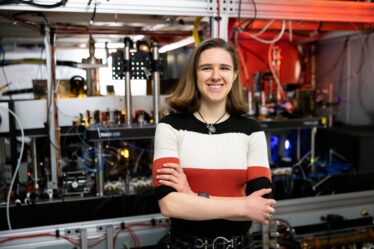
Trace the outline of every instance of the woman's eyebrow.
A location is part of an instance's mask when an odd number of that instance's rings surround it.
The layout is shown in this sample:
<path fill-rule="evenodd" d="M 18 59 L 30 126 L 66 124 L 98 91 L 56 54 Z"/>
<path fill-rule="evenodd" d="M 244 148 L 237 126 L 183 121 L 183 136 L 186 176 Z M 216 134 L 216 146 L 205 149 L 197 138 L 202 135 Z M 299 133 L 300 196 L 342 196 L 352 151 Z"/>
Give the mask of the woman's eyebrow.
<path fill-rule="evenodd" d="M 198 68 L 206 66 L 211 66 L 214 64 L 208 63 L 204 64 L 202 64 L 198 66 Z M 219 65 L 222 66 L 223 66 L 232 68 L 233 66 L 229 64 L 225 64 L 223 63 Z"/>

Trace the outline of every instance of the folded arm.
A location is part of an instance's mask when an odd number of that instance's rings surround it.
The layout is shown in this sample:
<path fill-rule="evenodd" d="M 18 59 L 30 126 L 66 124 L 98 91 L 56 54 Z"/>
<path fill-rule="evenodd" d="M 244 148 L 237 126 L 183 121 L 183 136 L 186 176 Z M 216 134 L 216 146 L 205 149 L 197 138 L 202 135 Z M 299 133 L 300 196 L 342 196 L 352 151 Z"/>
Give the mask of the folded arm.
<path fill-rule="evenodd" d="M 166 216 L 191 220 L 225 219 L 238 221 L 251 220 L 267 224 L 269 217 L 275 212 L 273 207 L 276 203 L 275 200 L 267 199 L 262 196 L 271 193 L 271 189 L 261 189 L 252 193 L 248 196 L 238 197 L 226 197 L 210 196 L 209 199 L 199 196 L 190 189 L 187 178 L 177 163 L 166 163 L 163 168 L 157 170 L 156 179 L 163 185 L 176 190 L 178 192 L 171 192 L 158 201 L 162 214 Z"/>

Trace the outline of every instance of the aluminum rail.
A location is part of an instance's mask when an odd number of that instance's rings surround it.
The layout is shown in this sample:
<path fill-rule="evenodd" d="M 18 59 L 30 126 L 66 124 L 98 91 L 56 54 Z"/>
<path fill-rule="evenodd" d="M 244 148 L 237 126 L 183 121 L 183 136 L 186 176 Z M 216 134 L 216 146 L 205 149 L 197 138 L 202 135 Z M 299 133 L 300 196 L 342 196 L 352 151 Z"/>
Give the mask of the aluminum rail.
<path fill-rule="evenodd" d="M 275 0 L 255 0 L 256 7 L 249 1 L 242 1 L 241 12 L 241 17 L 246 18 L 254 18 L 254 8 L 257 10 L 256 19 L 281 19 L 305 21 L 341 22 L 374 23 L 374 4 L 369 2 L 314 0 L 287 0 L 283 1 Z M 174 16 L 205 16 L 214 17 L 218 15 L 217 10 L 217 5 L 218 1 L 194 0 L 164 0 L 160 1 L 148 0 L 112 0 L 110 1 L 103 1 L 97 6 L 96 13 L 117 14 L 169 15 Z M 87 8 L 87 0 L 69 0 L 65 6 L 51 9 L 39 8 L 23 4 L 1 5 L 0 9 L 7 10 L 28 11 L 69 12 L 92 13 L 94 7 Z M 234 18 L 238 17 L 239 4 L 239 0 L 234 0 L 226 1 L 220 0 L 220 15 L 228 15 Z M 56 0 L 41 0 L 37 3 L 44 4 L 55 4 Z"/>
<path fill-rule="evenodd" d="M 141 246 L 150 246 L 155 245 L 168 233 L 168 219 L 160 214 L 150 214 L 130 217 L 65 224 L 14 230 L 0 232 L 0 247 L 9 249 L 48 248 L 54 247 L 60 249 L 71 248 L 72 244 L 65 238 L 67 237 L 77 244 L 90 247 L 96 241 L 100 238 L 104 239 L 94 248 L 123 248 L 123 246 L 134 247 L 134 239 L 130 234 L 131 230 L 126 228 L 131 228 L 136 235 Z M 321 223 L 320 217 L 330 214 L 337 214 L 342 216 L 347 219 L 355 219 L 361 217 L 363 213 L 374 214 L 374 190 L 359 192 L 294 199 L 278 201 L 276 208 L 275 218 L 287 220 L 291 226 L 300 226 Z M 251 231 L 258 231 L 265 228 L 256 223 Z M 3 239 L 25 237 L 25 239 L 14 239 L 2 243 Z M 37 234 L 49 234 L 52 236 L 46 237 L 36 237 Z M 82 241 L 82 238 L 87 238 L 89 241 Z M 55 236 L 58 230 L 59 237 Z M 113 243 L 113 238 L 116 238 Z"/>
<path fill-rule="evenodd" d="M 97 249 L 102 248 L 110 249 L 117 248 L 125 248 L 142 247 L 155 245 L 168 233 L 168 219 L 159 214 L 152 214 L 150 215 L 145 215 L 95 221 L 65 224 L 14 230 L 10 231 L 0 232 L 0 248 L 5 249 L 17 249 L 46 248 L 70 249 L 74 246 L 82 248 L 93 248 Z"/>

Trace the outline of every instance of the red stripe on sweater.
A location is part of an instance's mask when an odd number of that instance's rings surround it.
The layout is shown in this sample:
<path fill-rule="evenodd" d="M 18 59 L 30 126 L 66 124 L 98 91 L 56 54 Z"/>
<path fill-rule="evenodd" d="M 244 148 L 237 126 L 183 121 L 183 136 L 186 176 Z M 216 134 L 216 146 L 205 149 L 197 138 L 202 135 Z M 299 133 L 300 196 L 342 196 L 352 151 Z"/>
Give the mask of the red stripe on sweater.
<path fill-rule="evenodd" d="M 264 177 L 268 178 L 271 182 L 272 178 L 271 175 L 271 171 L 270 169 L 266 167 L 256 166 L 252 166 L 247 168 L 247 181 L 250 181 L 257 178 Z"/>
<path fill-rule="evenodd" d="M 156 187 L 160 185 L 159 181 L 156 178 L 158 168 L 159 169 L 164 167 L 162 166 L 166 163 L 174 163 L 179 164 L 180 162 L 179 158 L 173 157 L 163 157 L 165 158 L 160 158 L 153 161 L 152 172 L 152 178 L 154 187 Z"/>
<path fill-rule="evenodd" d="M 271 182 L 271 173 L 270 168 L 258 166 L 252 166 L 247 168 L 247 170 L 231 169 L 207 169 L 183 168 L 192 191 L 197 192 L 206 192 L 211 195 L 220 196 L 245 196 L 245 186 L 246 182 L 261 177 L 267 177 Z M 167 157 L 154 160 L 152 170 L 154 188 L 161 185 L 156 178 L 157 173 L 157 169 L 162 168 L 165 163 L 180 163 L 179 158 L 173 157 Z"/>
<path fill-rule="evenodd" d="M 201 192 L 206 192 L 211 195 L 218 196 L 245 196 L 246 170 L 228 169 L 223 169 L 219 170 L 215 169 L 206 169 L 184 168 L 184 172 L 186 173 L 191 189 L 196 193 Z"/>

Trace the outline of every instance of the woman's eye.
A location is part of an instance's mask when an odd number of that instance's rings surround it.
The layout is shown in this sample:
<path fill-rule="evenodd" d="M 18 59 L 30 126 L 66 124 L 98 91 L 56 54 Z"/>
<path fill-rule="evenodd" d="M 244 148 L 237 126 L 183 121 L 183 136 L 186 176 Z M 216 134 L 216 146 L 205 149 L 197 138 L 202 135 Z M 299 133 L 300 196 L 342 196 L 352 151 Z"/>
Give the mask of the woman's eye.
<path fill-rule="evenodd" d="M 206 67 L 201 68 L 202 71 L 207 71 L 211 69 L 212 68 Z"/>

